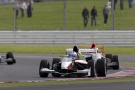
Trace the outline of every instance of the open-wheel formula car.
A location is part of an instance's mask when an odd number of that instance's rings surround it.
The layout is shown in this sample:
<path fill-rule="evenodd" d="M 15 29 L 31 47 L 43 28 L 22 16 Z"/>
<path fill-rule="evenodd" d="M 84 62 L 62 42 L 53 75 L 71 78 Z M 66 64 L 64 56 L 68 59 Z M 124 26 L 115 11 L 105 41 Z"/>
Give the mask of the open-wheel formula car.
<path fill-rule="evenodd" d="M 11 65 L 15 63 L 16 63 L 16 61 L 14 57 L 12 52 L 8 52 L 7 51 L 6 56 L 4 56 L 0 55 L 0 63 L 5 63 L 5 62 L 9 65 Z"/>
<path fill-rule="evenodd" d="M 94 77 L 98 76 L 105 77 L 107 73 L 106 61 L 104 57 L 103 59 L 100 53 L 99 55 L 96 49 L 80 49 L 80 52 L 85 53 L 87 54 L 80 56 L 75 57 L 77 58 L 71 58 L 71 56 L 73 57 L 71 53 L 74 52 L 74 51 L 75 45 L 73 49 L 72 48 L 66 49 L 66 52 L 70 52 L 70 54 L 67 54 L 65 55 L 61 58 L 53 58 L 52 64 L 50 69 L 50 62 L 49 64 L 48 60 L 41 60 L 39 68 L 39 73 L 40 77 L 48 77 L 49 73 L 52 73 L 52 76 L 56 77 L 67 76 L 71 76 L 82 77 L 86 76 L 90 77 Z"/>
<path fill-rule="evenodd" d="M 105 57 L 107 61 L 107 67 L 110 68 L 115 69 L 113 70 L 118 70 L 119 68 L 119 62 L 118 55 L 106 54 L 105 53 Z"/>

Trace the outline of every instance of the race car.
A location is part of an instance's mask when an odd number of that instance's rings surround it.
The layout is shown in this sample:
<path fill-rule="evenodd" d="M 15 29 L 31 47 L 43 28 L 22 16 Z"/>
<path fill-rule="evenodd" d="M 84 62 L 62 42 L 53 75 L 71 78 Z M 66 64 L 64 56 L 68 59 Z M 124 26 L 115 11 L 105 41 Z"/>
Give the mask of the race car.
<path fill-rule="evenodd" d="M 104 57 L 103 59 L 96 49 L 80 49 L 81 54 L 82 53 L 86 53 L 86 54 L 81 56 L 77 56 L 75 59 L 72 54 L 73 54 L 75 46 L 73 49 L 71 48 L 66 49 L 66 52 L 68 52 L 71 54 L 66 53 L 66 55 L 65 55 L 61 58 L 53 58 L 53 60 L 51 66 L 51 70 L 50 67 L 50 62 L 49 64 L 48 60 L 41 60 L 39 68 L 39 76 L 42 77 L 48 77 L 49 73 L 52 73 L 52 76 L 57 77 L 67 76 L 72 77 L 72 76 L 79 77 L 85 77 L 83 76 L 92 77 L 100 76 L 105 77 L 107 73 L 106 61 Z"/>
<path fill-rule="evenodd" d="M 107 68 L 110 69 L 118 70 L 119 68 L 119 62 L 118 55 L 107 54 L 103 54 L 106 52 L 102 49 L 104 49 L 104 46 L 97 46 L 98 48 L 98 53 L 102 55 L 101 56 L 105 59 L 107 63 L 105 64 L 107 64 Z M 80 48 L 89 48 L 92 46 L 88 45 L 79 45 Z M 99 51 L 99 49 L 100 49 L 100 50 Z"/>
<path fill-rule="evenodd" d="M 105 57 L 107 62 L 107 67 L 110 68 L 115 69 L 113 70 L 118 70 L 119 68 L 119 62 L 118 55 L 106 54 L 105 53 Z"/>
<path fill-rule="evenodd" d="M 8 52 L 7 51 L 6 56 L 4 56 L 0 55 L 0 63 L 5 63 L 5 62 L 9 65 L 11 65 L 15 63 L 16 63 L 16 61 L 14 57 L 12 52 Z"/>

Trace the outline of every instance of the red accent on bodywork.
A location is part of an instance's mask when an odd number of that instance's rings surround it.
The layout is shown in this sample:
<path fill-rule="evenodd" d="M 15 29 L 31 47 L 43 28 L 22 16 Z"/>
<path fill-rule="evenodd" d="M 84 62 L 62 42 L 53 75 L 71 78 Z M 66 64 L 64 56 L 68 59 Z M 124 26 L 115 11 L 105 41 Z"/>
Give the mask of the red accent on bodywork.
<path fill-rule="evenodd" d="M 72 64 L 73 63 L 70 63 L 67 68 L 70 69 L 70 68 Z"/>

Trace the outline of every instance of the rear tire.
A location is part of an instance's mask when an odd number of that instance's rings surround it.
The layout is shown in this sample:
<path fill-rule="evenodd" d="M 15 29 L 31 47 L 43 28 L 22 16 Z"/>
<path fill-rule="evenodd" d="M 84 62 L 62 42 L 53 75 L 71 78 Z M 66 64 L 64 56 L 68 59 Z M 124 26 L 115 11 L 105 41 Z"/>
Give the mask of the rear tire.
<path fill-rule="evenodd" d="M 45 73 L 41 72 L 41 69 L 44 68 L 48 68 L 49 70 L 50 65 L 48 61 L 46 60 L 41 60 L 39 68 L 39 73 L 40 77 L 44 77 L 42 78 L 47 77 L 48 77 L 48 74 L 50 73 Z"/>
<path fill-rule="evenodd" d="M 119 63 L 118 56 L 116 55 L 114 55 L 112 61 L 113 62 L 117 63 L 116 64 L 116 66 L 111 67 L 115 70 L 118 70 L 119 68 Z"/>
<path fill-rule="evenodd" d="M 111 61 L 113 59 L 112 54 L 106 54 L 105 57 L 110 59 Z"/>
<path fill-rule="evenodd" d="M 52 64 L 52 70 L 54 70 L 54 69 L 53 65 L 58 63 L 62 60 L 59 58 L 54 58 Z M 55 77 L 61 77 L 61 74 L 56 73 L 52 73 L 52 76 Z"/>
<path fill-rule="evenodd" d="M 98 59 L 96 63 L 96 67 L 97 75 L 103 77 L 105 77 L 107 72 L 106 64 L 106 60 L 102 58 L 103 59 Z"/>

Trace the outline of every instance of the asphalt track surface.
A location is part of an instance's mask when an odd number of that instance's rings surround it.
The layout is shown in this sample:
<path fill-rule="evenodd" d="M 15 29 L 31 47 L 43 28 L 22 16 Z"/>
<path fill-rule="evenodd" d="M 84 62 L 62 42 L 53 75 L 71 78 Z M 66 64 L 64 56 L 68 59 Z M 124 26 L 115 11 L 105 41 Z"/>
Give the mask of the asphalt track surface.
<path fill-rule="evenodd" d="M 0 66 L 1 71 L 0 76 L 0 80 L 1 82 L 18 81 L 22 81 L 45 80 L 55 80 L 60 78 L 55 78 L 50 75 L 48 78 L 40 78 L 38 72 L 40 62 L 42 59 L 46 59 L 50 61 L 51 64 L 53 58 L 55 57 L 59 57 L 59 55 L 47 55 L 25 54 L 14 54 L 15 57 L 17 61 L 17 63 L 13 65 L 8 65 L 5 63 L 1 63 Z M 57 86 L 53 86 L 35 87 L 27 87 L 11 88 L 0 88 L 0 90 L 64 90 L 62 89 L 69 90 L 73 89 L 76 90 L 85 90 L 89 88 L 92 88 L 89 90 L 102 90 L 101 88 L 105 89 L 103 90 L 108 90 L 108 89 L 112 90 L 112 89 L 108 87 L 113 87 L 113 90 L 115 90 L 113 86 L 115 86 L 116 90 L 119 90 L 120 87 L 125 89 L 121 89 L 124 90 L 135 90 L 135 89 L 132 88 L 133 87 L 135 88 L 135 85 L 132 84 L 133 83 L 135 84 L 135 82 L 131 82 L 127 83 L 120 83 L 114 84 L 99 84 L 99 85 L 97 88 L 95 84 L 89 84 L 91 85 L 86 84 L 80 85 L 74 85 L 69 87 L 68 85 L 60 86 L 62 87 Z M 134 62 L 135 56 L 133 55 L 119 55 L 119 61 L 122 62 Z M 119 71 L 119 70 L 108 70 L 108 74 L 115 73 Z M 129 89 L 124 88 L 125 86 L 129 87 Z M 67 89 L 65 88 L 66 86 L 67 88 Z M 121 70 L 123 69 L 119 69 Z M 117 85 L 118 84 L 120 85 Z M 124 84 L 126 85 L 123 85 Z M 81 86 L 83 87 L 80 87 Z"/>

